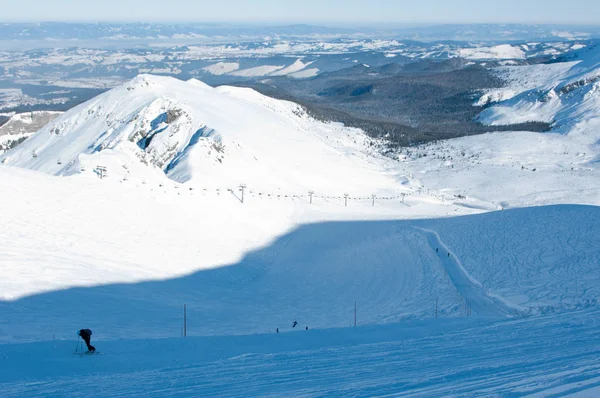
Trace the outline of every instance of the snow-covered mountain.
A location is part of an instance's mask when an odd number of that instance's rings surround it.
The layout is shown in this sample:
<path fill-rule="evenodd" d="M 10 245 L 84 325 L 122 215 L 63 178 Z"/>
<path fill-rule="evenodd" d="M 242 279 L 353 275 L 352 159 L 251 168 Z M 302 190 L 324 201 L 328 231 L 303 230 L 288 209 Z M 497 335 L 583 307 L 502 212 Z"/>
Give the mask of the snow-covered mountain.
<path fill-rule="evenodd" d="M 61 112 L 36 111 L 18 114 L 10 114 L 8 120 L 0 126 L 0 154 L 1 154 L 22 142 L 61 114 Z"/>
<path fill-rule="evenodd" d="M 565 122 L 575 121 L 564 134 L 513 132 L 486 134 L 430 143 L 381 156 L 375 143 L 358 130 L 312 120 L 296 104 L 267 98 L 251 90 L 228 87 L 212 88 L 200 82 L 142 75 L 63 114 L 26 141 L 0 157 L 0 254 L 0 357 L 8 370 L 0 373 L 0 389 L 16 396 L 46 396 L 55 390 L 74 395 L 99 391 L 95 382 L 73 380 L 87 374 L 101 378 L 103 395 L 180 393 L 184 388 L 207 395 L 334 395 L 342 390 L 355 395 L 424 395 L 537 393 L 541 395 L 597 391 L 600 371 L 597 364 L 600 263 L 598 147 L 595 142 L 593 95 L 573 95 L 592 81 L 596 69 L 592 55 L 582 62 L 499 69 L 500 74 L 527 71 L 530 81 L 488 94 L 481 101 L 507 100 L 485 110 L 482 119 L 505 107 L 507 114 L 536 102 L 526 96 L 547 85 L 558 95 Z M 105 356 L 86 358 L 72 355 L 74 331 L 84 326 L 94 330 L 94 343 Z M 173 339 L 183 335 L 182 308 L 186 307 L 186 339 Z M 248 184 L 243 204 L 236 188 L 242 183 Z M 108 178 L 96 178 L 97 166 L 106 166 Z"/>
<path fill-rule="evenodd" d="M 346 128 L 337 124 L 326 124 L 310 119 L 297 104 L 271 99 L 249 89 L 226 87 L 213 88 L 196 80 L 181 81 L 174 78 L 141 75 L 131 81 L 66 112 L 18 147 L 0 158 L 1 163 L 37 170 L 56 175 L 71 175 L 83 172 L 92 173 L 98 164 L 107 167 L 110 174 L 127 178 L 147 179 L 164 175 L 176 181 L 204 187 L 235 187 L 243 183 L 255 187 L 276 187 L 287 192 L 304 192 L 310 189 L 322 192 L 369 193 L 396 187 L 394 180 L 370 171 L 365 153 L 372 141 L 359 130 Z"/>
<path fill-rule="evenodd" d="M 583 142 L 592 144 L 600 140 L 600 77 L 600 46 L 594 46 L 577 51 L 561 62 L 542 65 L 500 67 L 495 70 L 508 82 L 507 87 L 490 91 L 479 100 L 481 104 L 486 103 L 494 105 L 484 111 L 479 117 L 482 122 L 493 125 L 499 125 L 532 121 L 541 121 L 553 123 L 553 130 L 579 138 Z"/>

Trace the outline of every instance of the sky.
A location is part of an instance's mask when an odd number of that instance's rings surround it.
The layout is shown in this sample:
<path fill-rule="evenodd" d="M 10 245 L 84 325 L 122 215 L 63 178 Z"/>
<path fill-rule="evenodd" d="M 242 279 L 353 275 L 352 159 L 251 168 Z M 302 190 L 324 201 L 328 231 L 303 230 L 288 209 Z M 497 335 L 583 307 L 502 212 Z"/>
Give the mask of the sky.
<path fill-rule="evenodd" d="M 53 21 L 172 22 L 318 23 L 347 24 L 400 23 L 405 24 L 436 23 L 518 23 L 597 24 L 600 13 L 600 1 L 590 0 L 503 0 L 499 1 L 481 0 L 295 0 L 133 0 L 0 0 L 0 21 L 7 22 Z"/>

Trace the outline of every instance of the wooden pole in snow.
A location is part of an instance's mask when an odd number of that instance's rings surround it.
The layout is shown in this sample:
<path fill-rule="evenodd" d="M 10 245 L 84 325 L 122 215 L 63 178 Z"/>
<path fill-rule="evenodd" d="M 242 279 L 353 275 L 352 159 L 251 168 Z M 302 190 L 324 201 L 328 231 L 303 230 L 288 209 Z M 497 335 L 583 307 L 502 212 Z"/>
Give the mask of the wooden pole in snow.
<path fill-rule="evenodd" d="M 238 187 L 240 187 L 241 193 L 241 202 L 243 205 L 244 201 L 244 191 L 246 187 L 246 185 L 244 184 L 242 184 Z"/>

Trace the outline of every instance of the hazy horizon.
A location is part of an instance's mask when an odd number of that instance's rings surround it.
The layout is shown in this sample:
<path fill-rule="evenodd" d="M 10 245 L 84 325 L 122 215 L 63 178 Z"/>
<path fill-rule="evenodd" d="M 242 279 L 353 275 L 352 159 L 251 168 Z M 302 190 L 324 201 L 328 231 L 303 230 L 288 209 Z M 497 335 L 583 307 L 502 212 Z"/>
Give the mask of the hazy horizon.
<path fill-rule="evenodd" d="M 591 4 L 586 0 L 573 0 L 568 2 L 561 0 L 531 0 L 526 2 L 513 0 L 490 4 L 471 0 L 457 0 L 450 2 L 435 0 L 423 0 L 417 3 L 401 0 L 373 0 L 368 2 L 363 0 L 333 0 L 325 1 L 309 0 L 291 6 L 275 0 L 256 0 L 253 4 L 240 0 L 232 0 L 226 3 L 184 0 L 172 0 L 168 6 L 161 0 L 107 0 L 100 2 L 57 0 L 42 2 L 35 0 L 22 0 L 18 2 L 9 2 L 2 0 L 3 12 L 0 19 L 3 23 L 23 23 L 56 22 L 74 23 L 81 22 L 116 23 L 194 23 L 275 24 L 316 24 L 336 26 L 385 24 L 414 26 L 460 24 L 525 24 L 598 26 L 596 16 L 600 11 L 600 3 Z"/>
<path fill-rule="evenodd" d="M 412 23 L 392 22 L 371 22 L 349 21 L 345 22 L 335 21 L 278 21 L 274 20 L 256 21 L 222 21 L 216 20 L 212 21 L 194 20 L 94 20 L 47 20 L 31 21 L 23 20 L 7 21 L 0 19 L 0 24 L 11 25 L 63 24 L 101 24 L 116 25 L 139 24 L 166 25 L 205 25 L 208 27 L 220 27 L 224 26 L 237 27 L 262 27 L 313 26 L 335 28 L 372 28 L 399 29 L 442 26 L 461 26 L 465 25 L 482 26 L 488 25 L 503 26 L 519 25 L 523 26 L 576 27 L 600 27 L 600 22 L 596 23 L 584 23 L 524 22 L 459 22 L 416 22 Z"/>

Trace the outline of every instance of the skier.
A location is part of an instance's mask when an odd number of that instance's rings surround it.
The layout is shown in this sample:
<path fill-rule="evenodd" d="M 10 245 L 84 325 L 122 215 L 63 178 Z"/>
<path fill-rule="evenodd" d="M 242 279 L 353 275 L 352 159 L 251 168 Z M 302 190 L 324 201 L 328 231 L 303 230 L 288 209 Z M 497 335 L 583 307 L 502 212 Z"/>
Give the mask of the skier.
<path fill-rule="evenodd" d="M 307 331 L 308 330 L 308 326 L 306 326 L 305 330 Z"/>
<path fill-rule="evenodd" d="M 277 327 L 276 329 L 276 333 L 279 333 L 279 329 Z"/>
<path fill-rule="evenodd" d="M 89 329 L 82 329 L 77 332 L 77 335 L 81 337 L 84 341 L 85 342 L 88 349 L 88 352 L 92 353 L 96 351 L 95 347 L 90 344 L 91 334 L 92 336 L 92 331 Z"/>
<path fill-rule="evenodd" d="M 436 253 L 438 253 L 439 249 L 440 248 L 436 248 Z"/>
<path fill-rule="evenodd" d="M 294 327 L 297 326 L 298 322 L 296 321 L 294 321 L 292 327 L 292 328 L 296 328 Z"/>

